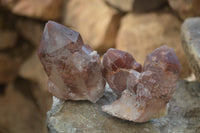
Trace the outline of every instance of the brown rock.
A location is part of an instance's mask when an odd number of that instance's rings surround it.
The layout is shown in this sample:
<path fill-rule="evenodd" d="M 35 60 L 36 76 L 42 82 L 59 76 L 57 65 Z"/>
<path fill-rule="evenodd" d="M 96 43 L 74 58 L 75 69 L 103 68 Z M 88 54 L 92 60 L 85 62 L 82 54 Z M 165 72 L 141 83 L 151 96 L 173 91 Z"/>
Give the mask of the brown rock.
<path fill-rule="evenodd" d="M 115 43 L 115 39 L 119 24 L 120 18 L 121 15 L 115 10 L 111 8 L 110 8 L 105 4 L 103 0 L 69 0 L 65 6 L 65 14 L 63 20 L 64 18 L 64 24 L 68 25 L 68 26 L 77 31 L 79 31 L 82 36 L 84 41 L 92 47 L 92 48 L 100 50 L 105 50 L 108 48 L 113 47 Z"/>
<path fill-rule="evenodd" d="M 43 0 L 42 2 L 39 0 L 4 0 L 0 0 L 1 4 L 9 9 L 14 13 L 20 15 L 29 17 L 42 19 L 45 20 L 53 19 L 54 20 L 60 18 L 61 14 L 61 8 L 63 0 Z"/>
<path fill-rule="evenodd" d="M 144 12 L 152 10 L 160 7 L 166 3 L 166 0 L 124 0 L 126 1 L 122 0 L 104 0 L 108 3 L 114 7 L 122 11 L 126 12 L 130 11 L 139 12 Z"/>
<path fill-rule="evenodd" d="M 181 77 L 185 77 L 189 76 L 191 72 L 188 64 L 185 60 L 186 57 L 182 49 L 181 45 L 180 32 L 180 28 L 181 22 L 174 16 L 166 12 L 157 13 L 153 12 L 152 13 L 142 14 L 127 14 L 122 20 L 120 29 L 117 38 L 116 44 L 116 48 L 122 50 L 126 51 L 132 54 L 136 60 L 140 63 L 143 63 L 146 57 L 146 54 L 151 52 L 156 48 L 164 44 L 168 46 L 173 48 L 175 52 L 181 63 L 182 67 Z"/>
<path fill-rule="evenodd" d="M 120 9 L 120 10 L 125 12 L 132 11 L 134 2 L 136 1 L 134 0 L 124 0 L 126 1 L 122 0 L 105 0 L 108 4 L 118 9 Z"/>
<path fill-rule="evenodd" d="M 17 39 L 17 33 L 13 31 L 5 30 L 7 31 L 0 31 L 0 49 L 4 49 L 13 47 L 16 43 Z"/>
<path fill-rule="evenodd" d="M 19 61 L 16 60 L 12 58 L 6 54 L 1 53 L 0 56 L 0 83 L 7 83 L 12 81 L 17 75 L 19 67 L 20 66 Z"/>
<path fill-rule="evenodd" d="M 45 126 L 45 121 L 46 117 L 45 112 L 49 109 L 51 101 L 50 97 L 44 92 L 39 89 L 36 83 L 32 83 L 31 86 L 27 80 L 19 79 L 17 79 L 15 83 L 11 84 L 8 85 L 5 89 L 5 90 L 4 94 L 0 94 L 0 103 L 2 107 L 1 106 L 0 117 L 4 118 L 0 120 L 0 126 L 1 124 L 0 130 L 1 132 L 1 127 L 2 128 L 6 131 L 2 133 L 13 133 L 11 132 L 20 133 L 43 133 L 47 132 Z"/>
<path fill-rule="evenodd" d="M 185 52 L 187 56 L 188 61 L 197 79 L 200 81 L 200 18 L 198 17 L 196 18 L 192 18 L 186 19 L 182 25 L 181 31 L 182 33 L 182 45 Z"/>
<path fill-rule="evenodd" d="M 199 9 L 200 1 L 198 0 L 168 0 L 169 2 L 170 7 L 176 12 L 177 12 L 179 16 L 183 19 L 188 18 L 186 17 L 191 17 L 200 16 L 200 7 Z"/>
<path fill-rule="evenodd" d="M 47 84 L 46 86 L 47 77 L 43 68 L 37 55 L 37 51 L 33 52 L 32 56 L 31 56 L 23 62 L 21 66 L 20 65 L 19 74 L 20 76 L 26 79 L 37 82 L 40 86 L 42 89 L 47 90 Z"/>
<path fill-rule="evenodd" d="M 43 29 L 43 25 L 35 21 L 31 20 L 24 19 L 24 20 L 21 19 L 17 21 L 17 29 L 22 36 L 29 41 L 30 41 L 30 43 L 36 46 L 38 46 L 40 42 L 42 35 Z"/>
<path fill-rule="evenodd" d="M 135 0 L 133 7 L 133 10 L 136 12 L 145 12 L 150 11 L 154 9 L 157 9 L 164 5 L 166 2 L 166 0 Z"/>

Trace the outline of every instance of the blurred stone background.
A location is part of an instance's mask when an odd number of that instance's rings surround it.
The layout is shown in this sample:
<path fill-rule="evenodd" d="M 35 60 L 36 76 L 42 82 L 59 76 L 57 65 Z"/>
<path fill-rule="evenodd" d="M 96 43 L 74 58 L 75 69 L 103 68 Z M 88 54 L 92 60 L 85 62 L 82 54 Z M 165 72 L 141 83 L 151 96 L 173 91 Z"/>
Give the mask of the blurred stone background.
<path fill-rule="evenodd" d="M 45 127 L 46 113 L 51 108 L 52 99 L 46 87 L 46 76 L 37 56 L 37 50 L 45 23 L 49 20 L 53 20 L 63 24 L 81 33 L 85 42 L 98 51 L 101 55 L 109 48 L 115 48 L 130 52 L 138 62 L 143 64 L 146 55 L 161 45 L 168 45 L 174 49 L 182 65 L 181 79 L 183 79 L 191 75 L 191 71 L 188 64 L 186 57 L 181 45 L 180 30 L 182 22 L 189 17 L 200 16 L 200 0 L 111 0 L 26 0 L 0 0 L 0 106 L 0 133 L 43 133 L 47 132 Z"/>

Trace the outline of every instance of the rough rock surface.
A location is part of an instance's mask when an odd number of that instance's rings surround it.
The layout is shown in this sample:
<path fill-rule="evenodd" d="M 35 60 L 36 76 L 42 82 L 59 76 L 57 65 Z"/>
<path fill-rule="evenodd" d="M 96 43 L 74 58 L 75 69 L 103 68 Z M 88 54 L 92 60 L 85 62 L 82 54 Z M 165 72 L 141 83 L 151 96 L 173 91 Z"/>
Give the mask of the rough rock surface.
<path fill-rule="evenodd" d="M 191 17 L 200 16 L 200 7 L 199 9 L 200 1 L 198 0 L 168 0 L 169 2 L 170 7 L 175 11 L 176 11 L 181 18 L 184 19 L 188 17 Z"/>
<path fill-rule="evenodd" d="M 158 119 L 151 120 L 150 122 L 139 124 L 132 122 L 126 121 L 112 117 L 106 114 L 101 111 L 101 106 L 105 104 L 109 104 L 111 102 L 115 100 L 115 98 L 110 91 L 105 91 L 105 96 L 98 101 L 97 104 L 93 104 L 86 101 L 81 101 L 77 102 L 71 101 L 62 101 L 55 98 L 52 107 L 52 109 L 48 112 L 47 125 L 49 133 L 74 133 L 78 132 L 87 133 L 108 133 L 106 132 L 114 133 L 118 132 L 127 133 L 136 133 L 140 132 L 145 133 L 190 133 L 198 133 L 200 130 L 200 107 L 199 103 L 200 99 L 200 84 L 197 82 L 193 82 L 179 81 L 177 84 L 176 90 L 172 98 L 169 103 L 168 115 L 162 118 Z"/>
<path fill-rule="evenodd" d="M 49 91 L 55 96 L 61 99 L 66 100 L 89 100 L 95 103 L 99 98 L 103 96 L 104 91 L 105 87 L 105 82 L 102 76 L 102 68 L 100 63 L 99 56 L 96 51 L 92 50 L 89 45 L 84 44 L 82 39 L 79 33 L 68 28 L 53 21 L 49 21 L 45 26 L 43 36 L 38 50 L 38 54 L 40 59 L 49 78 L 48 83 Z"/>
<path fill-rule="evenodd" d="M 116 62 L 112 62 L 112 65 L 118 68 L 114 70 L 108 70 L 107 74 L 105 78 L 111 88 L 114 92 L 121 93 L 121 97 L 114 102 L 110 105 L 106 105 L 102 107 L 103 111 L 108 113 L 119 118 L 136 122 L 144 122 L 148 121 L 152 118 L 159 118 L 164 115 L 165 115 L 166 109 L 167 104 L 172 96 L 176 87 L 176 83 L 179 77 L 180 72 L 181 68 L 179 61 L 173 49 L 166 46 L 163 46 L 156 49 L 151 53 L 147 57 L 144 63 L 144 65 L 141 73 L 136 71 L 135 67 L 120 67 L 127 65 L 136 64 L 136 62 L 132 63 L 128 60 L 124 60 L 124 63 Z M 113 60 L 108 56 L 110 52 L 108 50 L 104 56 L 105 60 Z M 103 62 L 104 68 L 109 68 L 107 63 Z M 118 56 L 118 60 L 123 59 L 122 57 Z M 115 56 L 120 55 L 115 52 Z"/>
<path fill-rule="evenodd" d="M 5 31 L 0 31 L 0 49 L 4 49 L 13 47 L 16 43 L 17 39 L 17 33 L 15 31 L 7 30 Z"/>
<path fill-rule="evenodd" d="M 182 25 L 181 31 L 182 41 L 182 45 L 185 52 L 187 56 L 188 61 L 192 69 L 195 74 L 196 78 L 200 81 L 200 18 L 188 18 L 190 19 L 186 19 Z"/>
<path fill-rule="evenodd" d="M 152 10 L 158 8 L 167 2 L 165 1 L 167 0 L 124 0 L 126 1 L 122 0 L 104 0 L 110 5 L 111 5 L 116 8 L 122 11 L 126 12 L 130 11 L 139 12 L 144 12 Z"/>
<path fill-rule="evenodd" d="M 173 48 L 176 54 L 180 61 L 182 68 L 181 74 L 181 78 L 186 77 L 188 77 L 191 73 L 191 71 L 188 63 L 185 59 L 186 57 L 184 52 L 182 49 L 180 35 L 180 29 L 181 23 L 176 17 L 169 13 L 162 11 L 164 12 L 159 12 L 155 13 L 155 12 L 144 14 L 132 14 L 130 13 L 125 16 L 124 17 L 121 22 L 121 26 L 119 31 L 118 34 L 116 44 L 116 48 L 131 53 L 136 60 L 140 63 L 144 63 L 147 53 L 151 52 L 158 47 L 162 45 L 166 45 Z"/>
<path fill-rule="evenodd" d="M 1 4 L 9 9 L 14 13 L 16 14 L 25 16 L 35 18 L 39 18 L 45 20 L 53 19 L 58 19 L 60 17 L 61 13 L 61 8 L 63 0 L 43 0 L 41 3 L 41 0 L 6 0 L 0 0 Z"/>
<path fill-rule="evenodd" d="M 82 36 L 84 41 L 92 47 L 92 48 L 100 50 L 106 50 L 106 49 L 114 46 L 117 32 L 120 21 L 120 17 L 121 15 L 115 10 L 106 5 L 104 1 L 102 0 L 70 0 L 66 3 L 64 19 L 64 24 L 65 24 L 73 29 L 77 31 L 79 31 Z M 89 15 L 89 20 L 88 18 Z"/>

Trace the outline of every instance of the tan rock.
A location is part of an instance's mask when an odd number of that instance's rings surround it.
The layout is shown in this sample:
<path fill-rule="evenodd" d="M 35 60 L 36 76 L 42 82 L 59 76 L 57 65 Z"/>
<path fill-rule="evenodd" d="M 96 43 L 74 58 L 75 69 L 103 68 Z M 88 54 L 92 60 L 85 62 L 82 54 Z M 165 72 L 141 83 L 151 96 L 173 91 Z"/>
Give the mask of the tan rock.
<path fill-rule="evenodd" d="M 13 31 L 7 30 L 5 31 L 0 31 L 0 49 L 10 48 L 14 46 L 16 44 L 17 38 L 17 33 Z"/>
<path fill-rule="evenodd" d="M 187 56 L 188 61 L 198 81 L 200 81 L 200 17 L 195 17 L 197 18 L 190 18 L 186 19 L 182 25 L 181 31 L 182 43 L 183 48 Z"/>
<path fill-rule="evenodd" d="M 169 2 L 170 7 L 176 12 L 177 12 L 179 16 L 183 19 L 188 18 L 186 17 L 191 17 L 200 16 L 200 1 L 198 0 L 168 0 Z"/>
<path fill-rule="evenodd" d="M 43 68 L 42 64 L 41 64 L 37 55 L 36 51 L 34 52 L 33 53 L 31 57 L 30 57 L 25 61 L 24 62 L 21 66 L 19 71 L 19 75 L 24 78 L 27 79 L 34 81 L 38 83 L 39 83 L 40 87 L 44 89 L 45 90 L 47 90 L 47 84 L 46 86 L 47 78 L 47 77 Z"/>
<path fill-rule="evenodd" d="M 108 4 L 122 11 L 126 12 L 130 11 L 139 12 L 144 12 L 152 10 L 158 8 L 167 2 L 165 1 L 167 0 L 105 0 Z"/>
<path fill-rule="evenodd" d="M 43 31 L 43 25 L 35 21 L 31 20 L 23 19 L 25 20 L 20 19 L 22 20 L 18 20 L 17 23 L 17 29 L 21 35 L 33 44 L 33 45 L 38 46 L 40 42 Z"/>
<path fill-rule="evenodd" d="M 165 44 L 166 45 L 173 48 L 175 52 L 181 63 L 182 67 L 181 77 L 185 77 L 189 76 L 191 72 L 188 64 L 186 60 L 185 59 L 186 57 L 182 49 L 181 45 L 180 32 L 180 28 L 181 22 L 174 16 L 166 12 L 162 13 L 157 13 L 151 12 L 153 13 L 141 14 L 127 14 L 122 20 L 120 29 L 117 38 L 116 44 L 116 48 L 122 50 L 126 51 L 132 54 L 138 62 L 143 64 L 144 61 L 146 57 L 147 53 L 151 53 L 154 49 L 159 47 L 160 46 Z"/>
<path fill-rule="evenodd" d="M 0 119 L 0 126 L 1 124 L 0 130 L 1 132 L 1 128 L 5 128 L 3 133 L 13 133 L 11 132 L 20 133 L 45 133 L 47 132 L 45 126 L 46 112 L 49 107 L 50 102 L 51 104 L 51 99 L 49 99 L 47 93 L 42 92 L 37 86 L 35 83 L 31 85 L 27 80 L 19 79 L 15 80 L 17 81 L 13 84 L 9 84 L 5 89 L 5 93 L 2 95 L 0 95 L 0 103 L 2 107 L 1 106 L 0 117 L 4 119 Z"/>
<path fill-rule="evenodd" d="M 113 47 L 115 43 L 115 39 L 119 24 L 120 16 L 120 15 L 117 11 L 113 9 L 108 7 L 104 2 L 103 0 L 69 0 L 65 6 L 64 22 L 64 24 L 68 25 L 71 28 L 79 32 L 82 36 L 84 41 L 92 47 L 92 48 L 101 50 L 105 50 L 108 48 Z"/>
<path fill-rule="evenodd" d="M 62 2 L 63 0 L 28 0 L 0 0 L 1 4 L 11 10 L 13 13 L 24 16 L 35 18 L 39 18 L 45 20 L 52 19 L 56 19 L 60 18 L 61 14 L 61 10 Z"/>
<path fill-rule="evenodd" d="M 124 0 L 126 1 L 122 0 L 105 0 L 108 4 L 116 8 L 126 12 L 131 11 L 133 8 L 133 4 L 135 0 Z"/>
<path fill-rule="evenodd" d="M 3 83 L 7 83 L 13 81 L 16 76 L 17 75 L 20 64 L 19 63 L 17 60 L 13 59 L 9 56 L 6 54 L 1 53 L 0 56 L 0 84 Z"/>

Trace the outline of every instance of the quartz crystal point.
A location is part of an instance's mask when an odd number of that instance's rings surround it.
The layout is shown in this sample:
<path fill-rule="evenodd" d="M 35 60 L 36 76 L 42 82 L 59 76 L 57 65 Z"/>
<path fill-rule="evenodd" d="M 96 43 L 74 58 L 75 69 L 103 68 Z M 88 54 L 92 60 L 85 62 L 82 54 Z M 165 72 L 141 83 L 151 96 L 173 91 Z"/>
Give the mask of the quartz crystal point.
<path fill-rule="evenodd" d="M 126 89 L 128 87 L 127 82 L 129 79 L 137 79 L 136 77 L 138 73 L 139 72 L 140 72 L 142 68 L 140 64 L 136 62 L 132 55 L 126 52 L 119 50 L 111 48 L 104 54 L 103 59 L 103 66 L 104 66 L 103 70 L 103 74 L 108 83 L 114 92 L 119 96 L 121 96 L 122 91 Z M 131 80 L 130 82 L 133 82 L 131 81 L 135 82 L 135 80 Z M 135 83 L 131 83 L 133 84 Z"/>
<path fill-rule="evenodd" d="M 53 21 L 49 21 L 45 26 L 43 36 L 38 50 L 38 54 L 40 59 L 49 78 L 48 83 L 48 88 L 51 93 L 58 98 L 65 100 L 88 100 L 92 102 L 96 102 L 99 98 L 103 96 L 105 87 L 105 82 L 102 75 L 102 68 L 100 63 L 99 56 L 96 51 L 93 51 L 89 46 L 84 44 L 82 39 L 79 33 L 68 28 Z"/>
<path fill-rule="evenodd" d="M 138 65 L 139 64 L 135 65 L 140 67 L 120 67 L 122 66 L 126 66 L 130 65 L 129 60 L 121 59 L 124 57 L 119 54 L 113 50 L 115 56 L 111 58 L 108 50 L 105 54 L 103 60 L 104 70 L 106 70 L 106 74 L 104 75 L 108 83 L 113 91 L 118 94 L 119 98 L 110 105 L 103 105 L 102 110 L 108 113 L 119 118 L 136 122 L 144 122 L 148 121 L 153 118 L 158 118 L 162 116 L 166 115 L 167 109 L 167 104 L 172 96 L 173 92 L 175 91 L 176 83 L 178 79 L 181 68 L 179 61 L 173 49 L 166 46 L 161 46 L 163 47 L 158 48 L 148 55 L 144 64 L 142 71 L 137 70 L 142 66 Z M 114 61 L 112 61 L 116 59 L 123 60 L 122 64 L 127 64 L 125 65 L 116 65 Z M 116 66 L 116 69 L 111 69 L 110 70 L 111 66 Z M 136 64 L 135 60 L 132 64 Z M 121 53 L 125 53 L 122 50 Z"/>

